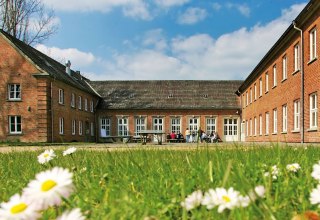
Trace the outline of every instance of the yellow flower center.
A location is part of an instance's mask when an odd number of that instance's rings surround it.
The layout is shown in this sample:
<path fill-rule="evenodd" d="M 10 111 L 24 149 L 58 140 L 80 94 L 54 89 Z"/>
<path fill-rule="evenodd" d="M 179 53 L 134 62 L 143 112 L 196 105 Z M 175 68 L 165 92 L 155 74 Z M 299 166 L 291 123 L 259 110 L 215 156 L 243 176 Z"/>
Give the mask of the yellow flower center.
<path fill-rule="evenodd" d="M 46 158 L 49 157 L 49 154 L 44 154 L 45 159 Z"/>
<path fill-rule="evenodd" d="M 23 212 L 27 207 L 28 206 L 24 203 L 20 203 L 16 205 L 11 208 L 10 211 L 12 214 L 17 214 Z"/>
<path fill-rule="evenodd" d="M 225 202 L 227 202 L 227 203 L 231 201 L 231 200 L 228 196 L 224 196 L 222 197 Z"/>
<path fill-rule="evenodd" d="M 46 192 L 47 191 L 51 190 L 51 189 L 57 185 L 58 184 L 54 181 L 52 180 L 48 180 L 44 182 L 41 187 L 41 190 Z"/>

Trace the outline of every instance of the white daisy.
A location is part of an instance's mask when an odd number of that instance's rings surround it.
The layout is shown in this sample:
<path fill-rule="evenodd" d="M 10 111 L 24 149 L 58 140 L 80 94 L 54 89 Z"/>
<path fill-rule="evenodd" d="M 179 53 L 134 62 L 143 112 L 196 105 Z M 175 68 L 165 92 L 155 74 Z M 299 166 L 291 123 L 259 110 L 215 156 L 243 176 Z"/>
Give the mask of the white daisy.
<path fill-rule="evenodd" d="M 320 181 L 320 162 L 319 160 L 318 164 L 314 164 L 313 166 L 313 170 L 311 174 L 312 177 L 317 180 Z"/>
<path fill-rule="evenodd" d="M 237 204 L 241 207 L 245 207 L 249 206 L 251 200 L 250 200 L 249 196 L 244 196 L 240 195 L 238 198 L 239 200 L 239 204 Z"/>
<path fill-rule="evenodd" d="M 40 164 L 44 164 L 48 162 L 54 158 L 55 156 L 56 158 L 56 155 L 52 149 L 48 150 L 46 150 L 38 156 L 38 161 Z"/>
<path fill-rule="evenodd" d="M 277 166 L 275 165 L 271 167 L 271 172 L 265 172 L 264 175 L 264 176 L 268 177 L 266 176 L 270 176 L 270 173 L 271 173 L 273 179 L 276 180 L 279 174 L 279 170 Z"/>
<path fill-rule="evenodd" d="M 189 195 L 185 198 L 185 201 L 181 202 L 181 206 L 185 208 L 189 211 L 201 205 L 202 197 L 203 199 L 203 194 L 201 190 L 198 190 Z"/>
<path fill-rule="evenodd" d="M 286 169 L 290 172 L 294 172 L 295 173 L 300 169 L 301 169 L 300 165 L 298 163 L 294 163 L 292 164 L 288 164 L 286 167 Z"/>
<path fill-rule="evenodd" d="M 28 185 L 23 191 L 23 194 L 32 202 L 36 204 L 38 209 L 42 210 L 55 205 L 59 205 L 62 201 L 61 197 L 68 198 L 73 191 L 74 187 L 73 188 L 72 178 L 73 174 L 67 170 L 59 167 L 55 167 L 51 170 L 48 170 L 37 174 L 36 179 L 31 181 Z"/>
<path fill-rule="evenodd" d="M 320 185 L 318 185 L 316 189 L 315 187 L 310 194 L 310 200 L 311 204 L 316 205 L 314 204 L 318 204 L 319 209 L 320 207 Z"/>
<path fill-rule="evenodd" d="M 256 197 L 263 198 L 264 198 L 265 194 L 265 187 L 261 185 L 256 186 L 253 190 L 250 190 L 249 195 L 250 199 L 253 201 L 254 201 L 258 198 Z"/>
<path fill-rule="evenodd" d="M 69 148 L 63 152 L 63 156 L 70 155 L 74 153 L 77 149 L 78 148 L 72 147 L 70 148 Z"/>
<path fill-rule="evenodd" d="M 85 216 L 83 216 L 80 209 L 78 208 L 74 209 L 73 210 L 64 212 L 61 216 L 56 219 L 58 220 L 85 220 Z"/>
<path fill-rule="evenodd" d="M 9 220 L 32 220 L 39 219 L 40 215 L 36 210 L 33 204 L 30 204 L 24 197 L 19 195 L 20 194 L 14 194 L 7 203 L 3 202 L 0 206 L 0 219 Z"/>
<path fill-rule="evenodd" d="M 209 210 L 213 208 L 218 205 L 218 197 L 215 191 L 216 190 L 210 189 L 209 188 L 208 192 L 205 193 L 204 196 L 202 200 L 202 205 L 206 206 Z"/>
<path fill-rule="evenodd" d="M 218 208 L 218 212 L 220 213 L 224 211 L 224 209 L 228 209 L 231 210 L 235 207 L 240 206 L 239 196 L 239 192 L 234 190 L 232 187 L 227 190 L 223 188 L 216 188 L 215 193 L 216 191 L 218 201 L 217 202 L 219 207 Z"/>

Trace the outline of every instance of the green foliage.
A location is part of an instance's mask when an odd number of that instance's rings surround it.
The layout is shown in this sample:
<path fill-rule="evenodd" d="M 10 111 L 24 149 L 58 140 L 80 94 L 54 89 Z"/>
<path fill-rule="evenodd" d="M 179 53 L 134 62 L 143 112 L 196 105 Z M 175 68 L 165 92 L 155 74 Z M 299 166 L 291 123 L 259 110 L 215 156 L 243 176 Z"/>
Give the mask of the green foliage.
<path fill-rule="evenodd" d="M 74 173 L 74 182 L 76 190 L 69 200 L 64 203 L 62 207 L 53 208 L 43 213 L 45 219 L 51 219 L 60 214 L 67 208 L 79 207 L 89 219 L 215 219 L 289 219 L 296 213 L 302 213 L 307 210 L 313 210 L 317 211 L 317 207 L 310 204 L 309 199 L 310 192 L 318 183 L 311 178 L 312 166 L 320 160 L 320 150 L 315 147 L 283 147 L 275 146 L 267 147 L 234 145 L 233 147 L 198 147 L 192 150 L 175 150 L 160 148 L 145 148 L 116 151 L 98 150 L 100 151 L 79 149 L 71 156 L 62 157 L 62 151 L 56 151 L 57 157 L 47 165 L 40 165 L 36 159 L 40 152 L 20 152 L 0 154 L 0 201 L 7 201 L 14 193 L 19 193 L 38 172 L 49 169 L 52 165 L 68 168 Z M 211 188 L 222 187 L 228 188 L 233 187 L 244 195 L 257 185 L 263 185 L 266 189 L 266 197 L 245 208 L 238 208 L 218 214 L 216 209 L 208 210 L 203 206 L 188 212 L 182 208 L 180 204 L 186 196 L 199 189 L 204 192 Z M 281 171 L 276 181 L 270 176 L 265 178 L 264 173 L 276 164 Z M 296 173 L 286 172 L 286 165 L 291 163 L 300 163 L 301 169 Z"/>

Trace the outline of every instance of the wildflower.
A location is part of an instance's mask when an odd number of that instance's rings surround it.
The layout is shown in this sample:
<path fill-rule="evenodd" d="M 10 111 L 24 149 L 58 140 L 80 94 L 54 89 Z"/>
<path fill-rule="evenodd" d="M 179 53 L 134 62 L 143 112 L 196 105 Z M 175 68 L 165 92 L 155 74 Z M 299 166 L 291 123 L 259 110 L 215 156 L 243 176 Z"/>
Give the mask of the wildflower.
<path fill-rule="evenodd" d="M 317 180 L 320 181 L 320 162 L 319 160 L 318 164 L 314 164 L 313 166 L 313 170 L 311 174 L 312 177 Z"/>
<path fill-rule="evenodd" d="M 208 211 L 209 210 L 213 208 L 218 205 L 218 198 L 216 193 L 215 190 L 211 189 L 209 189 L 208 192 L 205 193 L 203 198 L 201 204 L 207 207 Z"/>
<path fill-rule="evenodd" d="M 279 174 L 279 170 L 277 166 L 275 165 L 271 167 L 271 174 L 273 179 L 276 180 Z M 267 172 L 263 175 L 267 177 L 268 176 L 270 176 L 270 172 Z"/>
<path fill-rule="evenodd" d="M 310 194 L 310 200 L 311 204 L 316 205 L 314 204 L 318 204 L 319 209 L 320 207 L 320 185 L 318 185 L 316 189 L 315 187 Z"/>
<path fill-rule="evenodd" d="M 241 207 L 245 207 L 249 206 L 250 202 L 250 197 L 248 196 L 243 196 L 241 195 L 238 197 L 239 201 L 239 206 Z"/>
<path fill-rule="evenodd" d="M 215 190 L 217 197 L 217 203 L 219 207 L 218 208 L 218 212 L 221 213 L 226 209 L 232 210 L 235 207 L 240 206 L 239 196 L 239 192 L 234 190 L 232 187 L 227 190 L 223 188 L 218 188 Z"/>
<path fill-rule="evenodd" d="M 61 216 L 56 219 L 58 220 L 85 220 L 85 218 L 82 214 L 80 209 L 78 208 L 74 209 L 73 210 L 64 212 Z"/>
<path fill-rule="evenodd" d="M 286 167 L 286 168 L 288 171 L 296 173 L 301 167 L 300 166 L 298 163 L 294 163 L 292 164 L 288 164 Z"/>
<path fill-rule="evenodd" d="M 41 216 L 40 215 L 37 211 L 33 205 L 26 201 L 26 199 L 18 194 L 14 194 L 7 203 L 3 202 L 0 206 L 0 219 L 13 220 L 30 220 L 37 219 Z"/>
<path fill-rule="evenodd" d="M 38 156 L 38 161 L 40 164 L 44 164 L 48 162 L 54 158 L 55 156 L 56 158 L 56 156 L 53 150 L 51 148 L 50 150 L 46 150 Z"/>
<path fill-rule="evenodd" d="M 264 198 L 265 194 L 265 187 L 261 185 L 256 186 L 253 190 L 252 189 L 249 193 L 249 196 L 252 201 L 254 201 L 258 198 L 256 197 L 263 198 Z"/>
<path fill-rule="evenodd" d="M 36 179 L 31 181 L 28 185 L 23 191 L 23 194 L 32 202 L 36 203 L 38 209 L 41 210 L 45 209 L 51 206 L 58 205 L 60 204 L 62 200 L 61 197 L 68 198 L 72 192 L 74 187 L 73 188 L 72 178 L 73 174 L 66 169 L 58 167 L 54 167 L 52 170 L 48 170 L 37 174 Z"/>
<path fill-rule="evenodd" d="M 184 202 L 181 202 L 181 206 L 187 209 L 185 210 L 189 210 L 188 211 L 193 209 L 201 205 L 202 197 L 203 199 L 203 194 L 201 190 L 199 190 L 194 192 L 188 196 L 187 197 Z"/>
<path fill-rule="evenodd" d="M 70 148 L 69 148 L 63 152 L 63 156 L 70 155 L 74 153 L 77 149 L 78 148 L 72 147 Z"/>

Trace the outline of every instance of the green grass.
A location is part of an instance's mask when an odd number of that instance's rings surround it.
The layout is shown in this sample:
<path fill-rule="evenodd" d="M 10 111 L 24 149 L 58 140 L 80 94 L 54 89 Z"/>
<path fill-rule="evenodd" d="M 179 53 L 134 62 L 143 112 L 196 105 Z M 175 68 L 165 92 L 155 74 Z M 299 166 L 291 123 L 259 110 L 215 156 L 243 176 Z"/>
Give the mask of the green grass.
<path fill-rule="evenodd" d="M 202 146 L 194 150 L 177 150 L 146 148 L 117 151 L 107 151 L 78 150 L 73 156 L 63 157 L 62 150 L 55 153 L 59 156 L 52 161 L 51 166 L 58 166 L 70 169 L 74 174 L 75 193 L 69 198 L 69 204 L 65 202 L 61 207 L 49 209 L 43 213 L 44 219 L 53 219 L 67 209 L 79 206 L 89 219 L 143 219 L 148 216 L 157 219 L 289 219 L 297 213 L 302 213 L 307 210 L 317 211 L 317 207 L 310 204 L 309 199 L 310 192 L 318 184 L 311 176 L 312 166 L 320 160 L 320 149 L 315 147 L 274 147 L 244 146 L 235 145 L 231 148 Z M 257 185 L 264 185 L 266 189 L 266 197 L 245 208 L 239 208 L 219 214 L 216 209 L 208 210 L 204 207 L 200 207 L 189 212 L 183 209 L 180 204 L 186 196 L 199 189 L 204 192 L 211 188 L 222 187 L 228 188 L 232 187 L 244 194 Z M 0 201 L 7 201 L 14 193 L 19 193 L 38 172 L 49 169 L 51 165 L 43 166 L 36 161 L 40 152 L 19 152 L 0 154 Z M 281 173 L 276 181 L 262 175 L 273 165 L 280 167 Z M 289 163 L 299 163 L 302 169 L 296 174 L 288 173 L 285 168 Z"/>

